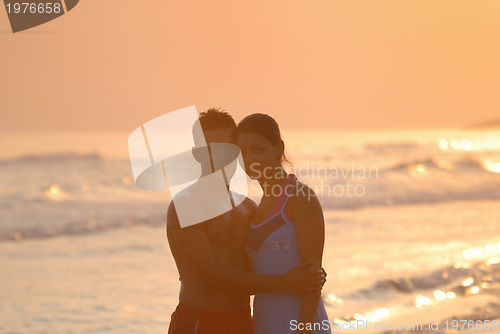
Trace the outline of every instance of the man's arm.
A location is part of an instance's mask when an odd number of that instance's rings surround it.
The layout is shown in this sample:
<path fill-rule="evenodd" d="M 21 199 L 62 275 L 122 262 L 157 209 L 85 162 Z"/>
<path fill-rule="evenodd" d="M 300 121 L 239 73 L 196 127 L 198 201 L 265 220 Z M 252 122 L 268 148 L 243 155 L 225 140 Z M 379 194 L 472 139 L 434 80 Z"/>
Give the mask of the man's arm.
<path fill-rule="evenodd" d="M 257 275 L 245 272 L 222 267 L 216 263 L 215 256 L 202 222 L 188 227 L 181 228 L 178 219 L 173 203 L 171 202 L 168 209 L 167 216 L 167 227 L 171 231 L 174 240 L 185 257 L 205 281 L 207 285 L 250 294 L 261 293 L 275 291 L 287 291 L 304 292 L 312 290 L 323 284 L 323 275 L 321 271 L 307 269 L 308 265 L 300 265 L 287 274 L 279 276 L 275 275 Z"/>

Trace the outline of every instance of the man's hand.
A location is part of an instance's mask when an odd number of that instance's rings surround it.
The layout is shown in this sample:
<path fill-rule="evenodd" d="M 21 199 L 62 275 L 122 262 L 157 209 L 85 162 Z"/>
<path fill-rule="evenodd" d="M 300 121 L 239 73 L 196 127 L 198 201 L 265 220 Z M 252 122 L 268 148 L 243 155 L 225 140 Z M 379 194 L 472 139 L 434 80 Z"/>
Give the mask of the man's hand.
<path fill-rule="evenodd" d="M 287 274 L 283 275 L 283 285 L 282 289 L 288 293 L 297 294 L 303 294 L 321 290 L 323 286 L 326 281 L 326 273 L 323 268 L 319 269 L 314 269 L 312 260 L 307 263 L 302 263 L 296 266 L 291 270 Z"/>

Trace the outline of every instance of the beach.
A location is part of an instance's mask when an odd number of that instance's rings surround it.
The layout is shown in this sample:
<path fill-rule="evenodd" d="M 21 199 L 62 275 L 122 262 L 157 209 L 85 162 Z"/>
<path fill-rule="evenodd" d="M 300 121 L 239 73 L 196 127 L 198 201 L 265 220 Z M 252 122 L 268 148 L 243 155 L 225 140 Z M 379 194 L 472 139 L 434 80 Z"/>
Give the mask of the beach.
<path fill-rule="evenodd" d="M 139 225 L 76 236 L 58 236 L 48 239 L 32 239 L 0 243 L 0 261 L 2 268 L 0 301 L 2 312 L 1 332 L 10 333 L 160 333 L 166 329 L 177 302 L 179 282 L 175 266 L 166 240 L 164 228 Z M 353 212 L 327 211 L 327 235 L 323 264 L 329 276 L 323 294 L 330 320 L 339 323 L 360 320 L 373 323 L 413 324 L 457 318 L 471 320 L 498 319 L 500 315 L 500 265 L 495 252 L 500 252 L 499 238 L 464 239 L 459 232 L 459 224 L 473 236 L 474 224 L 465 227 L 467 221 L 457 222 L 455 232 L 433 229 L 433 235 L 426 236 L 435 221 L 424 227 L 415 224 L 412 233 L 402 234 L 400 239 L 391 241 L 378 229 L 374 230 L 371 226 L 384 220 L 384 216 L 392 213 L 394 219 L 405 219 L 403 213 L 411 213 L 414 220 L 420 219 L 414 212 L 423 209 L 416 206 Z M 497 212 L 495 219 L 499 219 L 498 202 L 479 203 L 461 212 L 464 217 L 476 210 Z M 469 277 L 484 277 L 470 284 L 480 286 L 479 293 L 460 293 L 456 288 Z M 427 213 L 463 208 L 463 203 L 429 206 Z M 439 299 L 435 291 L 455 292 L 455 297 Z M 361 226 L 372 233 L 352 232 L 354 224 Z M 449 234 L 448 246 L 438 242 L 442 237 L 441 233 Z M 454 274 L 453 279 L 445 280 L 434 272 Z M 463 267 L 447 267 L 449 263 L 459 263 Z M 347 214 L 351 228 L 344 228 Z M 427 278 L 418 285 L 417 278 Z M 474 254 L 467 258 L 467 249 Z M 356 332 L 365 332 L 362 325 Z M 482 268 L 482 275 L 478 275 L 478 268 Z M 424 302 L 419 306 L 415 304 L 418 300 Z M 496 226 L 491 225 L 489 235 Z M 486 245 L 497 245 L 496 249 Z"/>
<path fill-rule="evenodd" d="M 499 131 L 425 130 L 410 132 L 390 131 L 327 133 L 284 133 L 296 175 L 303 181 L 315 186 L 324 209 L 326 233 L 323 265 L 329 276 L 322 293 L 330 321 L 338 326 L 355 322 L 386 327 L 376 329 L 363 326 L 335 332 L 380 332 L 393 333 L 426 332 L 422 330 L 396 330 L 397 325 L 438 323 L 439 328 L 428 330 L 435 333 L 452 333 L 454 324 L 469 320 L 465 333 L 500 333 L 499 329 L 478 330 L 478 320 L 500 320 L 500 175 L 494 163 L 500 162 Z M 92 146 L 83 151 L 60 151 L 29 155 L 24 153 L 0 159 L 0 268 L 0 333 L 165 333 L 178 300 L 179 279 L 165 235 L 167 196 L 161 192 L 140 190 L 135 186 L 127 156 L 110 157 L 105 146 L 95 153 Z M 249 196 L 258 201 L 258 192 L 250 192 Z M 347 194 L 349 184 L 357 193 Z"/>

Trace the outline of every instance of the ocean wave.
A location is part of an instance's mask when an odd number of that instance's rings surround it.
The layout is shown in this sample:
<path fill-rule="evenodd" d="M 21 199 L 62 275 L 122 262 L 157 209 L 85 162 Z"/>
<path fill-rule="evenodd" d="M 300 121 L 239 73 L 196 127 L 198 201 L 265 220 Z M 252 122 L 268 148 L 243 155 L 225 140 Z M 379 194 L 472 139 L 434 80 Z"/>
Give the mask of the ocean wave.
<path fill-rule="evenodd" d="M 456 263 L 433 271 L 427 274 L 415 276 L 392 278 L 377 281 L 369 287 L 358 290 L 343 296 L 340 298 L 357 300 L 362 299 L 390 299 L 395 298 L 394 293 L 407 294 L 424 293 L 427 291 L 432 290 L 437 299 L 442 299 L 447 297 L 465 296 L 477 293 L 481 288 L 496 284 L 500 282 L 500 257 L 491 257 L 474 263 Z"/>
<path fill-rule="evenodd" d="M 481 172 L 492 173 L 492 171 L 486 168 L 483 161 L 481 159 L 470 157 L 464 157 L 456 160 L 449 160 L 434 158 L 430 158 L 420 159 L 398 163 L 398 164 L 382 168 L 379 172 L 384 173 L 398 171 L 409 171 L 416 166 L 422 166 L 428 169 L 441 170 L 451 172 L 462 172 L 466 171 L 475 172 Z"/>
<path fill-rule="evenodd" d="M 367 143 L 363 146 L 364 150 L 371 151 L 378 151 L 399 150 L 409 150 L 418 148 L 422 145 L 416 142 L 409 142 L 405 141 L 403 142 L 393 142 L 371 143 Z"/>
<path fill-rule="evenodd" d="M 473 189 L 455 190 L 451 188 L 441 188 L 438 193 L 434 190 L 411 190 L 409 187 L 406 192 L 400 193 L 401 188 L 397 191 L 386 191 L 380 194 L 353 197 L 320 196 L 322 205 L 326 209 L 339 209 L 348 210 L 376 206 L 389 206 L 416 205 L 440 203 L 459 201 L 500 200 L 500 182 L 485 184 L 483 188 Z M 366 192 L 369 194 L 371 190 L 367 188 Z"/>
<path fill-rule="evenodd" d="M 54 153 L 48 154 L 34 155 L 30 154 L 12 158 L 0 160 L 0 164 L 17 163 L 64 163 L 68 162 L 95 161 L 102 161 L 103 159 L 102 155 L 97 152 L 82 153 L 69 151 L 69 152 Z"/>
<path fill-rule="evenodd" d="M 113 229 L 130 227 L 136 225 L 143 225 L 153 227 L 159 227 L 166 223 L 161 219 L 145 219 L 135 220 L 126 218 L 109 221 L 110 220 L 94 220 L 94 219 L 83 222 L 66 224 L 62 226 L 41 226 L 5 231 L 0 233 L 0 242 L 11 241 L 20 241 L 30 239 L 44 239 L 62 236 L 76 236 L 107 231 Z"/>

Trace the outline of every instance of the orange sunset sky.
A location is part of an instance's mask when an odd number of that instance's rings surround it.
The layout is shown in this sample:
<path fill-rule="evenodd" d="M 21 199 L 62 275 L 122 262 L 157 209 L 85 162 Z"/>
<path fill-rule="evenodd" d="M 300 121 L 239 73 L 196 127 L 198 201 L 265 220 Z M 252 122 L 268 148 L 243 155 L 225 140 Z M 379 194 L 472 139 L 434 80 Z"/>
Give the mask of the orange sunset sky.
<path fill-rule="evenodd" d="M 12 34 L 5 9 L 0 7 L 0 108 L 2 117 L 0 132 L 131 131 L 144 122 L 169 111 L 195 104 L 200 111 L 210 106 L 222 106 L 239 120 L 249 113 L 264 112 L 275 116 L 282 127 L 293 129 L 347 129 L 413 127 L 454 127 L 500 117 L 500 0 L 327 0 L 247 1 L 83 0 L 71 12 L 53 21 L 25 32 Z"/>

